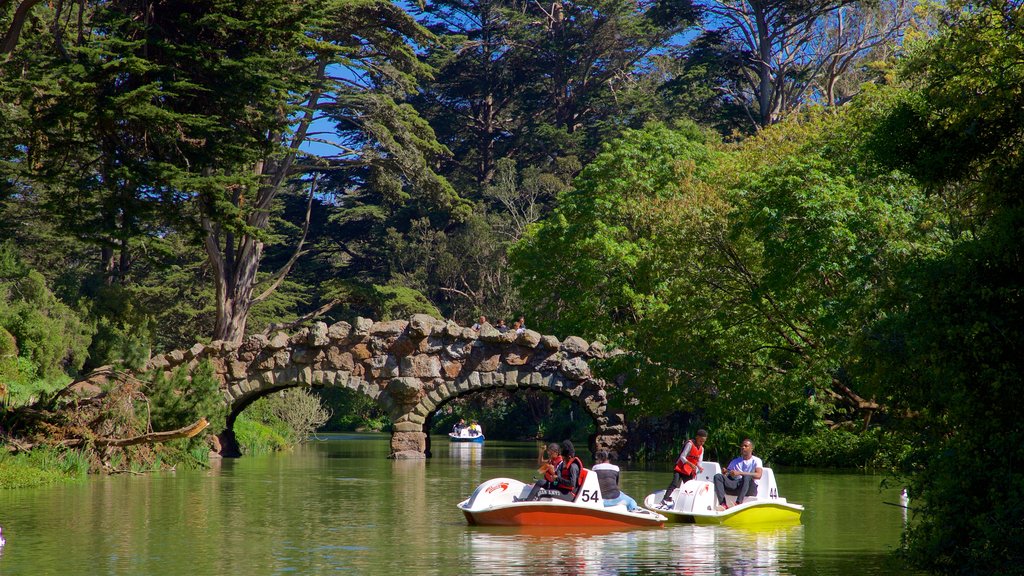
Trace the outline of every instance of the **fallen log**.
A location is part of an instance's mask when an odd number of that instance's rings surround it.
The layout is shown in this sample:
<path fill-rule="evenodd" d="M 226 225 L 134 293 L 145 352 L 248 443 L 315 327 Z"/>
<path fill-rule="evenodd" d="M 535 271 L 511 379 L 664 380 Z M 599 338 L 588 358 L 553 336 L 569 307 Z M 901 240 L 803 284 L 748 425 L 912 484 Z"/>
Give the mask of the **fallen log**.
<path fill-rule="evenodd" d="M 56 444 L 64 447 L 77 447 L 87 444 L 91 444 L 98 447 L 124 447 L 142 444 L 156 444 L 182 438 L 191 438 L 206 428 L 210 424 L 203 418 L 188 426 L 174 430 L 161 432 L 155 432 L 129 438 L 106 438 L 102 437 L 93 439 L 81 438 L 66 439 Z M 39 444 L 28 445 L 29 449 Z M 23 445 L 20 449 L 25 449 Z"/>

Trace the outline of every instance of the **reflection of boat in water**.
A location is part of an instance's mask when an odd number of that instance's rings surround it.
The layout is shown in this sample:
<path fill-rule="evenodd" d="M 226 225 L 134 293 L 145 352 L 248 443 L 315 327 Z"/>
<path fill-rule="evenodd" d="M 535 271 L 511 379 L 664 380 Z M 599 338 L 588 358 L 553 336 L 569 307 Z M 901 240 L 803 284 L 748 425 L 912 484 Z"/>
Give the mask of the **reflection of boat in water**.
<path fill-rule="evenodd" d="M 765 527 L 754 529 L 675 524 L 661 529 L 623 529 L 584 527 L 519 526 L 477 527 L 466 534 L 475 573 L 498 574 L 549 573 L 585 575 L 632 574 L 751 575 L 759 576 L 798 573 L 803 564 L 803 525 Z"/>
<path fill-rule="evenodd" d="M 458 433 L 454 432 L 448 434 L 450 442 L 459 443 L 475 443 L 482 444 L 485 439 L 483 433 L 478 430 L 471 430 L 467 428 L 463 428 Z"/>
<path fill-rule="evenodd" d="M 457 461 L 461 466 L 466 467 L 473 465 L 479 465 L 482 461 L 482 456 L 484 449 L 483 443 L 450 443 L 448 451 L 449 456 L 453 461 Z"/>
<path fill-rule="evenodd" d="M 713 477 L 722 470 L 716 462 L 704 462 L 702 471 L 692 480 L 688 481 L 673 492 L 674 507 L 667 509 L 658 508 L 658 504 L 663 500 L 664 489 L 648 495 L 644 500 L 644 506 L 657 510 L 667 516 L 670 521 L 703 524 L 720 524 L 732 526 L 767 524 L 785 525 L 799 523 L 803 509 L 802 505 L 791 503 L 779 496 L 774 474 L 771 468 L 762 468 L 762 476 L 757 482 L 757 496 L 747 496 L 742 503 L 737 505 L 735 496 L 727 495 L 728 509 L 717 511 Z"/>
<path fill-rule="evenodd" d="M 532 485 L 508 478 L 497 478 L 489 480 L 479 485 L 468 499 L 457 505 L 470 524 L 494 526 L 562 526 L 585 527 L 640 527 L 661 526 L 666 520 L 665 516 L 640 508 L 630 513 L 624 504 L 606 507 L 600 493 L 596 475 L 583 468 L 581 487 L 576 500 L 572 502 L 556 499 L 544 499 L 532 501 L 517 501 L 529 495 Z"/>

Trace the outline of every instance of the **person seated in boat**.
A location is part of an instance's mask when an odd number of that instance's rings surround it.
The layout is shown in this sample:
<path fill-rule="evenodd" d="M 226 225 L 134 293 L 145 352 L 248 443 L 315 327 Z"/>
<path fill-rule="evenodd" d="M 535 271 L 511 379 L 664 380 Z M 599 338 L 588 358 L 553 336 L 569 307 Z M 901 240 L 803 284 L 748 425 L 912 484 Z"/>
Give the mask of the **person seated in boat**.
<path fill-rule="evenodd" d="M 591 470 L 596 473 L 604 506 L 608 507 L 620 504 L 625 504 L 628 511 L 632 512 L 638 509 L 637 501 L 619 489 L 620 468 L 610 462 L 610 456 L 607 450 L 599 450 L 595 455 L 596 463 Z"/>
<path fill-rule="evenodd" d="M 482 435 L 482 429 L 476 420 L 472 420 L 468 428 L 468 434 L 470 437 Z"/>
<path fill-rule="evenodd" d="M 542 490 L 556 489 L 557 485 L 557 481 L 556 470 L 562 461 L 561 448 L 558 443 L 549 443 L 546 449 L 546 459 L 538 458 L 541 460 L 538 472 L 542 474 L 541 478 L 536 481 L 530 492 L 524 501 L 530 501 L 537 500 Z"/>
<path fill-rule="evenodd" d="M 456 436 L 463 436 L 463 431 L 466 427 L 465 420 L 461 419 L 453 426 L 452 433 Z"/>
<path fill-rule="evenodd" d="M 574 447 L 571 441 L 567 439 L 562 443 L 561 450 L 563 460 L 556 470 L 556 483 L 555 490 L 549 490 L 547 495 L 556 498 L 572 502 L 576 499 L 580 486 L 583 464 L 581 459 L 576 456 Z"/>
<path fill-rule="evenodd" d="M 753 443 L 748 437 L 741 442 L 741 455 L 730 462 L 724 473 L 716 474 L 714 478 L 715 493 L 717 498 L 719 511 L 727 509 L 726 494 L 736 495 L 736 505 L 741 504 L 746 496 L 757 496 L 757 481 L 762 477 L 763 463 L 761 459 L 753 455 Z"/>
<path fill-rule="evenodd" d="M 686 441 L 674 467 L 672 480 L 666 489 L 662 501 L 657 507 L 663 509 L 671 509 L 674 503 L 671 497 L 673 491 L 686 482 L 694 478 L 699 471 L 703 471 L 702 463 L 704 450 L 703 446 L 707 438 L 707 432 L 703 429 L 698 429 L 694 438 Z"/>

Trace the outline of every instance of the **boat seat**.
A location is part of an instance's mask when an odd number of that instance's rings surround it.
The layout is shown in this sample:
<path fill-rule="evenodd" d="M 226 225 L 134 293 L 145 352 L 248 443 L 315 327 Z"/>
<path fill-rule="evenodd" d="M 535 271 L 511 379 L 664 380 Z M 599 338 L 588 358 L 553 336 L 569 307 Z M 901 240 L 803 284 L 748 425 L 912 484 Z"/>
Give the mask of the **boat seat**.
<path fill-rule="evenodd" d="M 762 467 L 762 475 L 760 479 L 756 481 L 757 487 L 757 491 L 756 498 L 765 500 L 777 497 L 778 493 L 776 481 L 772 469 L 767 467 Z"/>
<path fill-rule="evenodd" d="M 574 501 L 578 499 L 582 493 L 584 484 L 590 469 L 585 468 L 581 468 L 580 474 L 577 482 L 576 489 L 576 496 Z"/>

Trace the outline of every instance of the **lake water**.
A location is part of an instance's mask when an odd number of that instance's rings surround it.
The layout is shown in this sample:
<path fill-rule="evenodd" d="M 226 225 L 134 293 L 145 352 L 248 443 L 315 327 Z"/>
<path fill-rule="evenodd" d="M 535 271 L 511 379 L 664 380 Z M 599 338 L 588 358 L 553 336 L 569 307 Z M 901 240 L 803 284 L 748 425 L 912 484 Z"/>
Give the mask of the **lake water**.
<path fill-rule="evenodd" d="M 33 489 L 0 491 L 0 523 L 8 543 L 0 551 L 0 575 L 119 575 L 426 574 L 449 575 L 492 574 L 754 574 L 901 574 L 910 572 L 890 554 L 898 545 L 904 519 L 902 509 L 882 503 L 899 501 L 896 490 L 879 491 L 881 476 L 776 469 L 781 495 L 806 507 L 801 526 L 761 531 L 669 524 L 664 528 L 597 532 L 549 528 L 541 530 L 468 526 L 455 505 L 486 479 L 503 475 L 529 481 L 535 472 L 536 448 L 531 444 L 488 441 L 486 445 L 449 445 L 444 437 L 432 438 L 433 458 L 426 461 L 387 461 L 388 439 L 383 435 L 335 435 L 282 454 L 226 460 L 212 470 L 96 478 L 84 483 Z M 623 468 L 622 488 L 638 500 L 669 483 L 671 462 L 652 471 Z"/>

